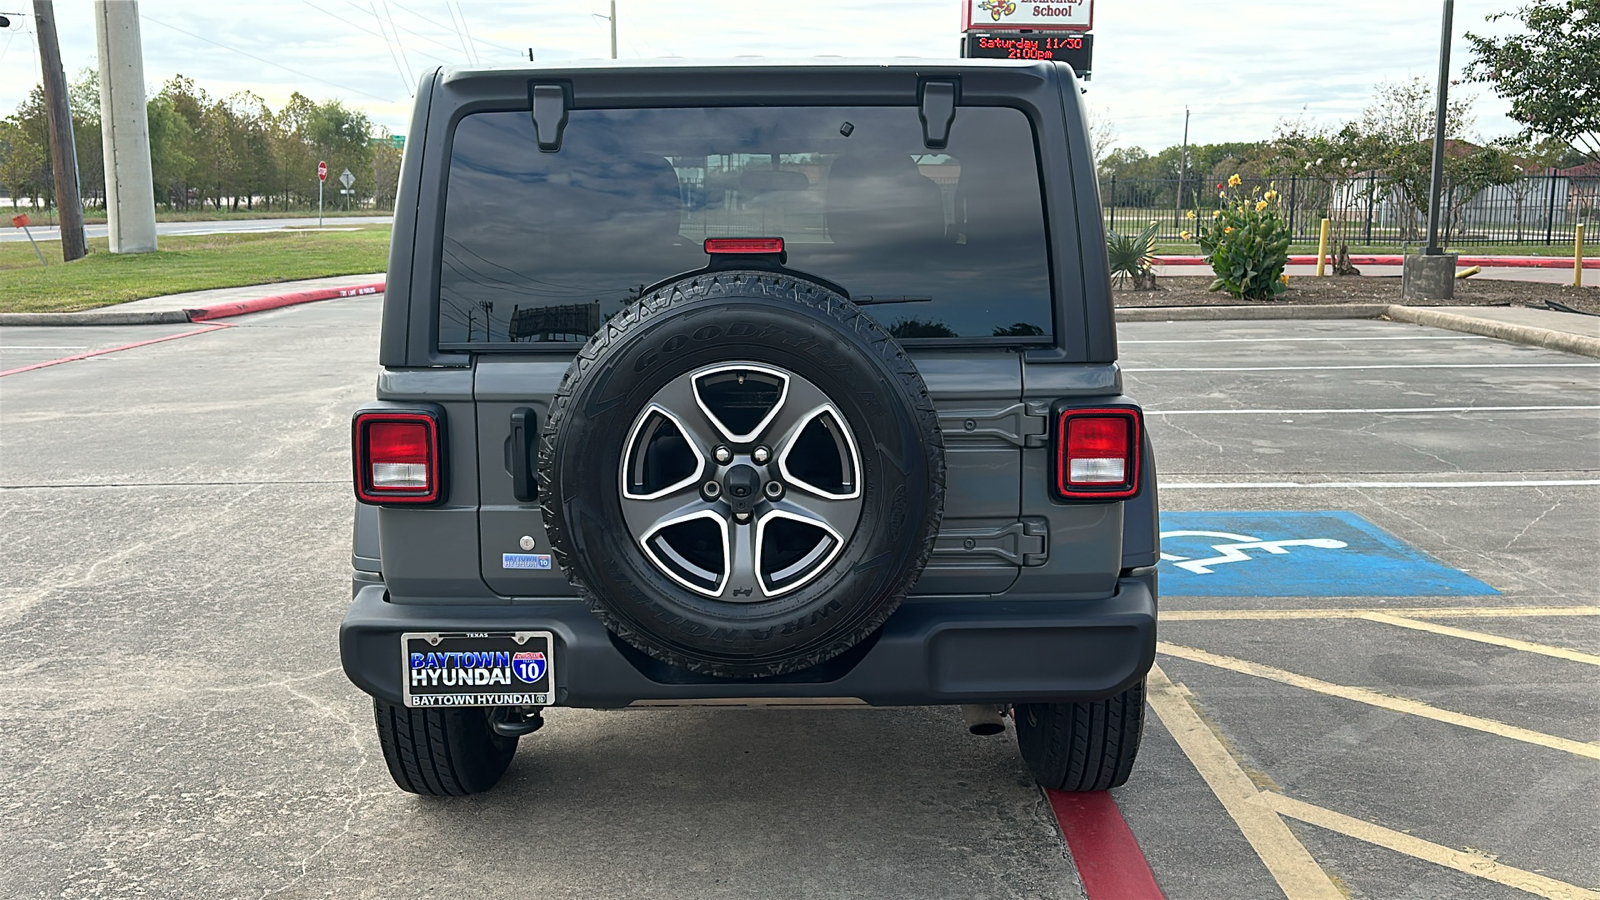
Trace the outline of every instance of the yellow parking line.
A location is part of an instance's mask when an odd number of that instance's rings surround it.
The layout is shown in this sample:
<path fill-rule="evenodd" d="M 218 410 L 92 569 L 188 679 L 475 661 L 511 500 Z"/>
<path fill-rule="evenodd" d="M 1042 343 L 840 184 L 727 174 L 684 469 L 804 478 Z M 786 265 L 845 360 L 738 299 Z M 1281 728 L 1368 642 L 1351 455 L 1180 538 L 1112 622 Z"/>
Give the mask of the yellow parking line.
<path fill-rule="evenodd" d="M 1488 719 L 1440 709 L 1421 701 L 1390 696 L 1362 688 L 1336 684 L 1248 661 L 1159 641 L 1156 648 L 1163 654 L 1273 681 L 1323 694 L 1480 731 L 1600 761 L 1600 746 L 1546 734 Z"/>
<path fill-rule="evenodd" d="M 1509 618 L 1531 616 L 1589 616 L 1600 615 L 1600 606 L 1578 606 L 1574 607 L 1460 607 L 1271 609 L 1163 610 L 1159 617 L 1165 621 L 1297 620 L 1302 619 L 1332 619 L 1359 618 L 1373 613 L 1397 616 L 1428 618 Z"/>
<path fill-rule="evenodd" d="M 1215 733 L 1205 724 L 1183 694 L 1182 688 L 1172 683 L 1157 665 L 1147 676 L 1147 701 L 1262 860 L 1289 900 L 1346 900 L 1344 896 L 1274 810 L 1265 803 L 1260 792 L 1234 760 Z"/>
<path fill-rule="evenodd" d="M 1324 829 L 1410 856 L 1552 900 L 1600 900 L 1600 893 L 1541 875 L 1498 863 L 1490 858 L 1456 850 L 1279 794 L 1264 791 L 1261 798 L 1276 812 Z"/>
<path fill-rule="evenodd" d="M 1600 656 L 1593 655 L 1544 644 L 1524 641 L 1492 634 L 1455 628 L 1421 620 L 1381 613 L 1369 613 L 1360 617 L 1365 620 L 1493 645 L 1535 654 L 1593 665 L 1600 665 Z"/>

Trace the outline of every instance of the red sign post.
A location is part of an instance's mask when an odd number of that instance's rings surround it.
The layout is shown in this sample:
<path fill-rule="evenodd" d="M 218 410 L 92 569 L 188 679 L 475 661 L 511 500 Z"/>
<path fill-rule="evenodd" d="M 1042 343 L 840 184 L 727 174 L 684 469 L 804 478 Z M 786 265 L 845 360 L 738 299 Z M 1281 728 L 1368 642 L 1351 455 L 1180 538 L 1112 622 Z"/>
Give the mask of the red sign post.
<path fill-rule="evenodd" d="M 319 229 L 323 224 L 323 192 L 324 184 L 327 178 L 328 168 L 326 161 L 319 161 L 317 167 L 317 171 L 319 182 Z"/>
<path fill-rule="evenodd" d="M 319 161 L 317 169 L 319 181 L 326 181 L 328 171 L 328 167 L 326 161 Z"/>

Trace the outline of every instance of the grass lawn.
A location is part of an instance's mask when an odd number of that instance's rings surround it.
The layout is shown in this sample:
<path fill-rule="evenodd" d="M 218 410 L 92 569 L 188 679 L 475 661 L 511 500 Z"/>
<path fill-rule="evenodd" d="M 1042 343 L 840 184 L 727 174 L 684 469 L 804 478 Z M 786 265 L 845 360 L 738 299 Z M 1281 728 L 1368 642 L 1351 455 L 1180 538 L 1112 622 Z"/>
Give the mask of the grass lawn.
<path fill-rule="evenodd" d="M 105 238 L 89 240 L 90 255 L 66 265 L 60 261 L 60 242 L 39 242 L 49 265 L 43 268 L 27 241 L 0 243 L 0 312 L 61 312 L 91 309 L 142 298 L 189 291 L 385 271 L 391 227 L 383 224 L 348 231 L 297 231 L 160 237 L 157 253 L 110 255 Z"/>

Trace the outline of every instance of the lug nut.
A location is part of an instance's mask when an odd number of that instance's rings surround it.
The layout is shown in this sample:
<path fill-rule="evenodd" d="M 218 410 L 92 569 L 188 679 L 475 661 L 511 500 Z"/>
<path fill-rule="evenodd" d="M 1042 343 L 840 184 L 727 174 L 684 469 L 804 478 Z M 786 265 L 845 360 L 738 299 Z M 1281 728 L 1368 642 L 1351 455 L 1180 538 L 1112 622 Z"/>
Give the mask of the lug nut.
<path fill-rule="evenodd" d="M 763 446 L 759 446 L 752 452 L 752 459 L 758 464 L 765 464 L 770 458 L 770 450 Z"/>
<path fill-rule="evenodd" d="M 731 449 L 725 446 L 718 446 L 714 451 L 714 457 L 717 462 L 721 464 L 726 464 L 731 461 L 733 455 Z"/>
<path fill-rule="evenodd" d="M 702 491 L 704 496 L 708 499 L 715 499 L 721 494 L 721 486 L 716 480 L 710 480 L 703 485 Z"/>
<path fill-rule="evenodd" d="M 764 490 L 767 497 L 773 500 L 780 499 L 784 493 L 784 486 L 779 482 L 775 480 L 766 483 Z"/>

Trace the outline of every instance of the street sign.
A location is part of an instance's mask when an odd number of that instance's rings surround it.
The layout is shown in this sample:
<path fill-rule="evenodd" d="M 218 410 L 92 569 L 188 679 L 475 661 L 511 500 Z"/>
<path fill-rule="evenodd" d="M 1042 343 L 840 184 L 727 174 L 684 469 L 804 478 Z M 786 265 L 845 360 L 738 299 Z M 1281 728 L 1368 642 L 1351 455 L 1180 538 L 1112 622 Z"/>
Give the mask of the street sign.
<path fill-rule="evenodd" d="M 32 223 L 26 214 L 19 214 L 11 218 L 12 225 L 18 228 L 22 228 Z"/>
<path fill-rule="evenodd" d="M 985 0 L 966 0 L 966 14 L 963 21 L 963 31 L 994 29 L 1023 29 L 1047 31 L 1087 31 L 1092 29 L 1093 0 Z"/>
<path fill-rule="evenodd" d="M 1055 60 L 1070 64 L 1080 78 L 1086 78 L 1091 70 L 1094 35 L 1085 33 L 1037 32 L 1022 33 L 970 32 L 966 35 L 965 56 L 971 58 Z"/>
<path fill-rule="evenodd" d="M 355 179 L 351 172 L 347 169 L 345 169 L 339 179 L 344 188 L 349 189 L 352 185 Z"/>
<path fill-rule="evenodd" d="M 319 161 L 317 167 L 317 172 L 319 181 L 326 181 L 328 171 L 328 167 L 326 161 Z"/>

